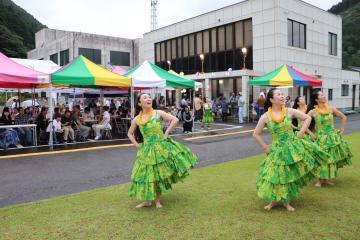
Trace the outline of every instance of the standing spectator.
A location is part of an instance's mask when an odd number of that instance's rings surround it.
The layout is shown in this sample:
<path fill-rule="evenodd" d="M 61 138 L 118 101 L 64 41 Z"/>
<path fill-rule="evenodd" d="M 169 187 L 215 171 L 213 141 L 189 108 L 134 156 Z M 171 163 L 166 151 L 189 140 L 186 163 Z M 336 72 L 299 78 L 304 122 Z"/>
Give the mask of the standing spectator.
<path fill-rule="evenodd" d="M 90 134 L 91 128 L 89 127 L 84 125 L 80 118 L 80 106 L 78 105 L 74 107 L 74 109 L 71 119 L 72 117 L 72 121 L 75 125 L 80 131 L 81 135 L 85 138 L 89 138 L 88 137 Z"/>
<path fill-rule="evenodd" d="M 159 109 L 164 109 L 165 107 L 165 100 L 164 96 L 161 96 L 159 100 L 159 105 L 158 103 Z"/>
<path fill-rule="evenodd" d="M 64 133 L 63 137 L 65 142 L 69 141 L 68 140 L 68 136 L 70 139 L 70 141 L 74 141 L 75 139 L 75 133 L 72 127 L 70 126 L 72 125 L 71 112 L 68 110 L 67 110 L 61 120 L 62 126 L 62 130 L 63 128 Z"/>
<path fill-rule="evenodd" d="M 203 111 L 203 102 L 199 96 L 199 94 L 196 94 L 195 97 L 194 101 L 195 109 L 195 117 L 194 121 L 196 122 L 201 120 L 202 119 Z"/>
<path fill-rule="evenodd" d="M 214 118 L 217 116 L 217 110 L 216 101 L 214 97 L 211 101 L 212 110 L 212 114 Z"/>
<path fill-rule="evenodd" d="M 21 138 L 25 140 L 25 144 L 28 145 L 32 145 L 32 132 L 30 128 L 26 127 L 21 127 L 23 128 L 18 128 L 18 132 Z M 29 115 L 25 114 L 24 110 L 21 106 L 18 110 L 19 114 L 15 117 L 15 124 L 18 125 L 22 125 L 29 124 L 30 120 L 30 119 Z"/>
<path fill-rule="evenodd" d="M 260 118 L 264 112 L 264 110 L 265 98 L 263 92 L 262 95 L 261 93 L 257 101 L 258 108 L 259 114 L 258 112 L 258 117 Z"/>
<path fill-rule="evenodd" d="M 228 111 L 228 104 L 226 100 L 226 97 L 222 97 L 221 102 L 222 117 L 222 121 L 225 122 L 227 121 Z"/>
<path fill-rule="evenodd" d="M 236 105 L 237 101 L 236 94 L 233 92 L 232 92 L 229 100 L 230 106 L 230 114 L 234 116 L 236 113 Z"/>
<path fill-rule="evenodd" d="M 152 102 L 152 108 L 154 109 L 158 109 L 158 106 L 157 97 L 154 97 L 153 101 Z"/>
<path fill-rule="evenodd" d="M 287 108 L 291 108 L 292 106 L 291 97 L 289 96 L 286 97 L 285 107 Z"/>
<path fill-rule="evenodd" d="M 102 119 L 100 123 L 92 126 L 93 130 L 94 130 L 96 135 L 95 140 L 99 140 L 101 137 L 101 130 L 104 129 L 111 129 L 110 119 L 110 115 L 108 111 L 110 109 L 106 106 L 103 108 L 104 110 Z"/>
<path fill-rule="evenodd" d="M 244 121 L 243 120 L 244 109 L 245 101 L 242 95 L 242 92 L 239 92 L 238 103 L 238 110 L 239 124 L 243 124 Z"/>

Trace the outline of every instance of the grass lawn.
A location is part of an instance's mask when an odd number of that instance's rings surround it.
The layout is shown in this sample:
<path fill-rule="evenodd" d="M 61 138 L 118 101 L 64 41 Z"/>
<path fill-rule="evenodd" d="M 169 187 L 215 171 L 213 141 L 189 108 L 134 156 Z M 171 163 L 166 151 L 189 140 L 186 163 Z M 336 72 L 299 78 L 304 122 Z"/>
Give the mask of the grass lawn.
<path fill-rule="evenodd" d="M 360 239 L 360 132 L 346 136 L 354 152 L 353 166 L 345 168 L 340 170 L 340 176 L 333 182 L 337 185 L 333 187 L 315 188 L 312 184 L 302 191 L 299 199 L 293 202 L 296 212 L 290 214 L 283 208 L 277 208 L 269 212 L 263 210 L 264 202 L 257 197 L 255 186 L 257 175 L 257 169 L 264 155 L 230 162 L 194 170 L 188 179 L 183 183 L 177 184 L 174 189 L 163 196 L 163 209 L 158 210 L 154 208 L 142 209 L 134 209 L 137 201 L 129 199 L 127 195 L 130 184 L 124 184 L 22 205 L 13 206 L 0 209 L 0 239 L 113 239 L 328 239 Z"/>

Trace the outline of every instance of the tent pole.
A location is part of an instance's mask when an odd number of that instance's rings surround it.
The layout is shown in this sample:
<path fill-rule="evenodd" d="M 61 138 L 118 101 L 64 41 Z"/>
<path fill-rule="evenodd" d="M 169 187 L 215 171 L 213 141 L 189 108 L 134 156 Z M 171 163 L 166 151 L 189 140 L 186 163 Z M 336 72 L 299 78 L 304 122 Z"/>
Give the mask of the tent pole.
<path fill-rule="evenodd" d="M 52 88 L 52 84 L 50 84 L 49 87 L 49 101 L 48 99 L 49 105 L 49 114 L 51 122 L 48 124 L 52 124 L 53 108 L 52 93 L 53 89 Z M 49 134 L 49 143 L 48 143 L 50 147 L 50 150 L 53 150 L 53 130 L 51 130 Z"/>
<path fill-rule="evenodd" d="M 104 95 L 102 87 L 100 90 L 100 116 L 102 113 L 104 101 Z"/>
<path fill-rule="evenodd" d="M 135 105 L 134 100 L 134 88 L 132 85 L 130 89 L 131 93 L 130 92 L 131 100 L 131 119 L 134 119 L 135 112 L 134 111 L 135 107 L 134 103 Z"/>
<path fill-rule="evenodd" d="M 193 118 L 193 132 L 195 129 L 195 123 L 194 119 L 195 109 L 195 101 L 194 103 L 195 96 L 195 92 L 193 88 L 192 91 L 192 96 L 193 100 L 192 98 L 193 107 L 192 111 L 194 112 L 192 112 Z"/>

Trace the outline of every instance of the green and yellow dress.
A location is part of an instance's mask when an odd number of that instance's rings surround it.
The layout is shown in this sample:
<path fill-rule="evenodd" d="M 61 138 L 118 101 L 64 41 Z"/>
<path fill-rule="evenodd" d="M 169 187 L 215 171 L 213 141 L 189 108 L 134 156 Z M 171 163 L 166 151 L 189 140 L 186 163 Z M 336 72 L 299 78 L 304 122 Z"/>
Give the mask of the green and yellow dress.
<path fill-rule="evenodd" d="M 189 169 L 195 166 L 197 159 L 196 155 L 190 151 L 190 149 L 183 145 L 175 141 L 170 138 L 164 139 L 161 122 L 158 118 L 153 118 L 144 125 L 138 124 L 144 140 L 137 154 L 131 177 L 132 178 L 132 182 L 129 194 L 130 196 L 140 200 L 154 200 L 157 194 L 161 194 L 167 190 L 172 188 L 172 185 L 183 179 L 189 175 Z"/>
<path fill-rule="evenodd" d="M 304 122 L 300 119 L 297 119 L 296 117 L 297 125 L 297 129 L 295 131 L 296 135 L 297 133 L 297 132 L 301 130 L 302 126 L 302 122 Z M 306 133 L 303 135 L 303 139 L 307 141 L 313 142 L 313 141 L 310 135 Z"/>
<path fill-rule="evenodd" d="M 212 114 L 212 110 L 211 105 L 210 107 L 208 103 L 204 104 L 204 112 L 203 121 L 202 119 L 203 124 L 209 124 L 214 122 L 214 120 Z"/>
<path fill-rule="evenodd" d="M 257 184 L 257 190 L 258 196 L 267 202 L 279 202 L 284 203 L 289 201 L 298 197 L 300 189 L 319 176 L 319 168 L 323 161 L 330 157 L 315 144 L 309 141 L 297 137 L 293 131 L 291 119 L 285 115 L 284 121 L 278 123 L 273 121 L 268 117 L 267 127 L 272 138 L 272 142 L 270 152 L 260 166 Z"/>
<path fill-rule="evenodd" d="M 329 179 L 337 177 L 337 169 L 347 165 L 351 165 L 352 163 L 351 159 L 352 155 L 350 148 L 348 144 L 342 137 L 339 130 L 334 127 L 334 119 L 333 115 L 330 111 L 328 114 L 317 113 L 314 118 L 315 122 L 315 134 L 317 138 L 316 143 L 326 152 L 332 157 L 321 166 L 320 179 Z"/>

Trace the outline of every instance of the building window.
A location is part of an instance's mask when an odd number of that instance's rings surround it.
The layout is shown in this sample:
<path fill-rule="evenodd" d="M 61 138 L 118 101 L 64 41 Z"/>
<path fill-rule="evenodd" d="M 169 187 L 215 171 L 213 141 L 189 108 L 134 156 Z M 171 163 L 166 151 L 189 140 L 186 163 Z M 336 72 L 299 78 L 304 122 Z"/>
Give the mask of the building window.
<path fill-rule="evenodd" d="M 328 89 L 328 101 L 332 101 L 333 99 L 333 89 Z"/>
<path fill-rule="evenodd" d="M 60 66 L 63 66 L 69 63 L 69 49 L 65 50 L 60 52 Z"/>
<path fill-rule="evenodd" d="M 252 19 L 248 19 L 196 32 L 155 43 L 154 48 L 155 62 L 159 67 L 167 68 L 166 60 L 171 60 L 171 66 L 174 71 L 179 72 L 183 72 L 186 74 L 194 74 L 201 71 L 201 61 L 199 56 L 202 52 L 204 55 L 204 68 L 205 72 L 211 72 L 226 71 L 230 68 L 237 70 L 243 68 L 243 56 L 241 52 L 241 47 L 246 47 L 248 51 L 246 58 L 246 67 L 251 70 L 253 66 L 252 46 L 253 42 L 252 29 Z"/>
<path fill-rule="evenodd" d="M 288 19 L 288 45 L 294 47 L 305 49 L 306 49 L 306 25 L 296 21 Z"/>
<path fill-rule="evenodd" d="M 329 51 L 329 55 L 332 55 L 337 56 L 337 34 L 331 33 L 329 31 L 328 47 Z"/>
<path fill-rule="evenodd" d="M 349 96 L 349 85 L 347 84 L 342 84 L 341 87 L 341 96 Z"/>
<path fill-rule="evenodd" d="M 58 64 L 58 53 L 57 53 L 50 55 L 50 60 L 57 64 Z"/>
<path fill-rule="evenodd" d="M 97 64 L 101 64 L 101 50 L 97 49 L 79 48 L 79 55 L 82 55 L 87 58 L 91 61 Z"/>
<path fill-rule="evenodd" d="M 111 65 L 122 66 L 130 66 L 130 54 L 129 52 L 111 51 L 110 52 L 110 63 Z"/>

